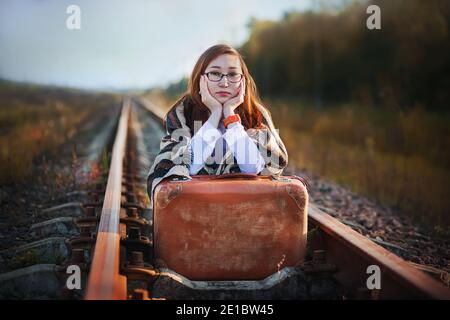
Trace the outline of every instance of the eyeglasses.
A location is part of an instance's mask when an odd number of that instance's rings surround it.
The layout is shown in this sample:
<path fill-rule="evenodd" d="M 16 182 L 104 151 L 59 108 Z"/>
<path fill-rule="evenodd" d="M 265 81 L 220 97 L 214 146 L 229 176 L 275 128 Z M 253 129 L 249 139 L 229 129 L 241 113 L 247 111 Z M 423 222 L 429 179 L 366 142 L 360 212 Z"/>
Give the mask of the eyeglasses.
<path fill-rule="evenodd" d="M 227 80 L 232 83 L 237 83 L 241 81 L 244 74 L 236 73 L 223 74 L 219 72 L 207 72 L 209 73 L 204 73 L 208 78 L 210 81 L 215 82 L 219 82 L 221 81 L 223 77 L 227 77 Z"/>

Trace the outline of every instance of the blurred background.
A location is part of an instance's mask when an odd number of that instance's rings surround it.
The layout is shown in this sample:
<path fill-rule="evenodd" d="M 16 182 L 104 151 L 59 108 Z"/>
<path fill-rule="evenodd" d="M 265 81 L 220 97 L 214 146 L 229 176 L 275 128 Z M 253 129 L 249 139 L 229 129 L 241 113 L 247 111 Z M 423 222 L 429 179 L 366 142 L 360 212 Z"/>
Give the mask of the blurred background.
<path fill-rule="evenodd" d="M 450 201 L 448 183 L 450 179 L 450 121 L 449 109 L 450 53 L 449 40 L 450 2 L 446 0 L 335 1 L 329 0 L 229 1 L 218 3 L 207 1 L 147 1 L 141 0 L 119 1 L 0 0 L 0 182 L 3 187 L 33 179 L 33 166 L 45 164 L 58 157 L 59 147 L 71 139 L 75 141 L 80 126 L 96 113 L 118 103 L 124 93 L 146 96 L 166 109 L 186 90 L 187 79 L 199 55 L 207 48 L 218 43 L 230 43 L 241 52 L 255 80 L 264 103 L 272 112 L 275 124 L 287 146 L 291 164 L 340 184 L 400 211 L 441 234 L 450 234 Z M 369 30 L 366 26 L 367 6 L 377 4 L 381 10 L 381 30 Z M 66 27 L 67 6 L 77 4 L 81 11 L 81 30 L 71 30 Z M 48 173 L 50 183 L 64 183 Z M 74 148 L 72 158 L 77 158 Z"/>

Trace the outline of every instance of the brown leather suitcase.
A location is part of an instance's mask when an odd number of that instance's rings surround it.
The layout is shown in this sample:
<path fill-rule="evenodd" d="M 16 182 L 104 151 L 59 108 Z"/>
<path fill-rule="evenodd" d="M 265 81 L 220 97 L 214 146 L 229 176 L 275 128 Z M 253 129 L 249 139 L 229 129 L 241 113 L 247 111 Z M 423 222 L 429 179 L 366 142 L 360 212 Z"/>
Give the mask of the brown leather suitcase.
<path fill-rule="evenodd" d="M 167 267 L 192 280 L 253 280 L 262 279 L 275 273 L 286 266 L 294 266 L 303 260 L 306 248 L 308 193 L 302 178 L 295 176 L 283 176 L 275 179 L 270 176 L 259 176 L 255 174 L 231 173 L 219 175 L 193 175 L 189 181 L 164 180 L 157 185 L 154 192 L 153 220 L 154 254 L 157 265 Z"/>

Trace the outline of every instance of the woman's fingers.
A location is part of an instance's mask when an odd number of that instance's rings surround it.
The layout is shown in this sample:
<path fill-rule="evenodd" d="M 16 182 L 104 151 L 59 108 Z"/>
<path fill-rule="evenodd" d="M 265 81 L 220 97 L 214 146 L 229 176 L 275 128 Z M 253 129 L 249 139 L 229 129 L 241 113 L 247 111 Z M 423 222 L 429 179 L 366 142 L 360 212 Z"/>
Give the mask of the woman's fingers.
<path fill-rule="evenodd" d="M 200 88 L 202 95 L 203 96 L 207 97 L 209 93 L 208 88 L 207 90 L 207 86 L 204 75 L 201 76 L 200 84 Z"/>
<path fill-rule="evenodd" d="M 243 102 L 243 98 L 245 95 L 245 86 L 244 81 L 241 81 L 239 88 L 239 91 L 237 95 L 236 94 L 236 99 L 235 99 L 239 104 L 239 105 Z"/>
<path fill-rule="evenodd" d="M 244 92 L 241 86 L 240 90 L 237 95 L 226 102 L 225 103 L 224 107 L 231 108 L 233 111 L 244 102 Z M 242 87 L 242 84 L 241 85 Z"/>
<path fill-rule="evenodd" d="M 246 87 L 245 78 L 243 78 L 243 80 L 241 84 L 241 91 L 240 96 L 239 105 L 244 102 L 245 92 Z"/>
<path fill-rule="evenodd" d="M 204 76 L 202 74 L 200 82 L 200 90 L 203 102 L 205 103 L 206 102 L 210 99 L 210 94 L 208 89 L 207 86 Z"/>
<path fill-rule="evenodd" d="M 200 88 L 202 96 L 203 97 L 208 98 L 212 97 L 210 93 L 205 80 L 204 75 L 202 75 L 201 78 L 200 84 Z"/>
<path fill-rule="evenodd" d="M 216 99 L 212 96 L 208 88 L 206 80 L 204 75 L 202 75 L 200 79 L 200 93 L 202 102 L 206 105 L 206 107 L 212 111 L 222 108 L 222 104 Z"/>

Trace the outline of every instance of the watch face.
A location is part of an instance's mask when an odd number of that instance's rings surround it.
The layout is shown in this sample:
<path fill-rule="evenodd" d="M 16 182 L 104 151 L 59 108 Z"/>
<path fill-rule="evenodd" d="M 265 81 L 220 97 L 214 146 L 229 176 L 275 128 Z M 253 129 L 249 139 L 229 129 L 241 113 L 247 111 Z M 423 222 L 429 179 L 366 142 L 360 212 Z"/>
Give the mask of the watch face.
<path fill-rule="evenodd" d="M 226 118 L 224 121 L 225 126 L 227 127 L 233 123 L 238 122 L 240 122 L 240 116 L 237 114 L 233 115 L 232 115 Z"/>

